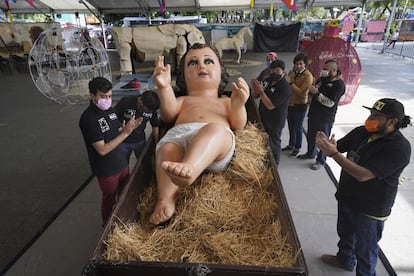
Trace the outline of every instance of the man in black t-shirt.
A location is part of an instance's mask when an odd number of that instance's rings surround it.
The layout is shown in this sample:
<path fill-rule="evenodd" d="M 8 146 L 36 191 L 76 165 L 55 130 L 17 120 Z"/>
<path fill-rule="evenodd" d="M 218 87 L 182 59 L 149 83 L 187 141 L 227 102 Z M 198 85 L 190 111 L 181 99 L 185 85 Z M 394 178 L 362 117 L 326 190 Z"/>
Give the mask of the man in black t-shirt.
<path fill-rule="evenodd" d="M 129 162 L 132 151 L 134 151 L 135 157 L 139 158 L 145 146 L 146 142 L 145 127 L 146 129 L 147 122 L 150 122 L 155 143 L 157 143 L 159 138 L 159 129 L 160 121 L 157 109 L 158 110 L 160 103 L 158 95 L 152 91 L 145 91 L 141 96 L 127 96 L 122 98 L 115 107 L 115 110 L 120 121 L 128 122 L 134 115 L 137 118 L 142 118 L 142 123 L 133 132 L 128 138 L 124 140 L 120 146 L 127 161 Z"/>
<path fill-rule="evenodd" d="M 259 110 L 261 121 L 269 137 L 269 142 L 272 152 L 277 164 L 279 165 L 281 148 L 281 135 L 286 121 L 288 110 L 288 104 L 291 93 L 291 87 L 285 77 L 285 63 L 279 59 L 272 62 L 270 66 L 271 74 L 265 81 L 261 82 L 255 78 L 251 81 L 253 92 L 253 96 L 256 98 L 260 97 Z"/>
<path fill-rule="evenodd" d="M 117 197 L 128 178 L 129 174 L 128 164 L 123 155 L 119 146 L 132 132 L 139 125 L 141 120 L 134 117 L 125 124 L 121 124 L 112 106 L 112 83 L 104 77 L 96 77 L 89 82 L 89 88 L 91 99 L 89 106 L 82 114 L 79 122 L 79 126 L 81 130 L 88 153 L 88 157 L 92 172 L 96 176 L 102 192 L 101 211 L 103 225 L 105 225 L 111 213 Z"/>
<path fill-rule="evenodd" d="M 356 267 L 357 275 L 375 275 L 375 271 L 379 249 L 378 243 L 382 235 L 385 220 L 389 217 L 397 192 L 399 184 L 399 178 L 403 170 L 410 162 L 411 147 L 409 142 L 398 129 L 407 127 L 410 123 L 410 117 L 405 115 L 403 105 L 395 99 L 385 98 L 377 101 L 372 108 L 367 107 L 371 112 L 364 125 L 354 129 L 341 139 L 336 142 L 334 137 L 329 138 L 321 131 L 317 133 L 316 144 L 320 150 L 335 160 L 342 168 L 338 189 L 335 195 L 338 202 L 338 209 L 337 232 L 340 239 L 338 243 L 339 250 L 336 255 L 322 255 L 322 262 L 351 271 Z M 347 152 L 346 156 L 340 154 Z"/>
<path fill-rule="evenodd" d="M 329 137 L 334 123 L 339 101 L 346 89 L 341 73 L 338 67 L 338 63 L 334 60 L 329 60 L 325 62 L 321 71 L 321 75 L 316 84 L 309 87 L 309 93 L 312 97 L 312 98 L 308 113 L 308 126 L 306 138 L 307 138 L 307 153 L 298 156 L 299 159 L 314 159 L 316 156 L 316 163 L 311 165 L 311 169 L 317 170 L 325 164 L 326 158 L 325 154 L 317 149 L 315 145 L 315 139 L 317 131 L 322 131 Z"/>

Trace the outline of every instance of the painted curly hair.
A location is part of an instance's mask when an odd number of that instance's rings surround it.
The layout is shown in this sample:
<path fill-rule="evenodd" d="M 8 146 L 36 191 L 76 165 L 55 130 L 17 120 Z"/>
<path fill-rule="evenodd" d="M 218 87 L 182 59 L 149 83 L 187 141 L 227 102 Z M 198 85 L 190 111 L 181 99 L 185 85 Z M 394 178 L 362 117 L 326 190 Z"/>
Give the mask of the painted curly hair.
<path fill-rule="evenodd" d="M 218 97 L 219 97 L 223 94 L 224 90 L 227 85 L 229 81 L 229 75 L 221 59 L 217 50 L 217 49 L 206 44 L 195 43 L 195 44 L 191 46 L 183 56 L 180 61 L 179 67 L 177 69 L 177 73 L 176 84 L 179 90 L 178 93 L 180 95 L 186 95 L 188 94 L 185 77 L 184 76 L 185 63 L 185 59 L 189 51 L 195 49 L 211 48 L 213 51 L 216 55 L 220 63 L 221 69 L 221 81 L 218 88 Z"/>

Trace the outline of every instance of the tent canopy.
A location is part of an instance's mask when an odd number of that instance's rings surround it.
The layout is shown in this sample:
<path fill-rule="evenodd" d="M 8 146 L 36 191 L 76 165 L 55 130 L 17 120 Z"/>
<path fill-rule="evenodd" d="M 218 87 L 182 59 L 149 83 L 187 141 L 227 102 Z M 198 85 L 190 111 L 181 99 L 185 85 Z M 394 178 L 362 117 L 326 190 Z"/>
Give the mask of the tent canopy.
<path fill-rule="evenodd" d="M 0 0 L 0 7 L 4 12 L 7 11 L 7 3 L 12 13 L 72 13 L 76 12 L 83 13 L 87 13 L 91 12 L 103 14 L 138 13 L 145 13 L 149 11 L 159 11 L 159 0 L 64 0 L 8 0 Z M 211 11 L 249 9 L 251 0 L 165 0 L 167 10 L 171 12 L 180 11 Z M 352 7 L 363 5 L 364 0 L 350 0 L 346 1 L 338 0 L 296 0 L 296 6 L 299 8 L 347 6 Z M 269 8 L 272 2 L 275 9 L 280 8 L 285 4 L 280 0 L 256 0 L 254 4 L 254 8 Z"/>

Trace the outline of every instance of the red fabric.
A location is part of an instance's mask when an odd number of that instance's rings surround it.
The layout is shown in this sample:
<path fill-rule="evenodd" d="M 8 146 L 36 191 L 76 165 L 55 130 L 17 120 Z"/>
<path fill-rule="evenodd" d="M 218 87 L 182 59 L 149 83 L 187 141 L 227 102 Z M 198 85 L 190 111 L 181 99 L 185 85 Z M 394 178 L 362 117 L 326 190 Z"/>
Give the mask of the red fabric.
<path fill-rule="evenodd" d="M 303 40 L 298 42 L 302 45 L 303 48 L 305 48 L 312 44 L 312 41 L 310 40 Z"/>
<path fill-rule="evenodd" d="M 317 79 L 324 64 L 327 60 L 333 59 L 338 62 L 339 69 L 342 73 L 343 79 L 346 85 L 346 91 L 338 104 L 341 105 L 351 103 L 353 98 L 357 91 L 361 80 L 362 72 L 361 63 L 358 55 L 354 47 L 349 43 L 339 38 L 328 38 L 324 37 L 315 41 L 304 50 L 308 58 L 308 68 L 314 76 Z"/>

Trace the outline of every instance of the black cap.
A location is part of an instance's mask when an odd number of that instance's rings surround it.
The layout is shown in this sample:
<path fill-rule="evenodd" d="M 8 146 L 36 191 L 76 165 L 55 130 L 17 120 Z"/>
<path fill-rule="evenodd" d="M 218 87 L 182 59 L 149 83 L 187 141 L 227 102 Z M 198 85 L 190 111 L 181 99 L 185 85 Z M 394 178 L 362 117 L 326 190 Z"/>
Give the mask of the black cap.
<path fill-rule="evenodd" d="M 273 61 L 272 62 L 269 67 L 272 69 L 278 68 L 282 68 L 280 69 L 285 70 L 285 64 L 283 60 L 278 59 Z"/>
<path fill-rule="evenodd" d="M 373 106 L 372 108 L 365 106 L 362 107 L 369 109 L 372 112 L 377 112 L 385 115 L 392 118 L 396 118 L 400 120 L 401 120 L 405 117 L 404 111 L 404 107 L 400 102 L 395 99 L 389 98 L 382 98 L 384 99 L 377 100 Z"/>

